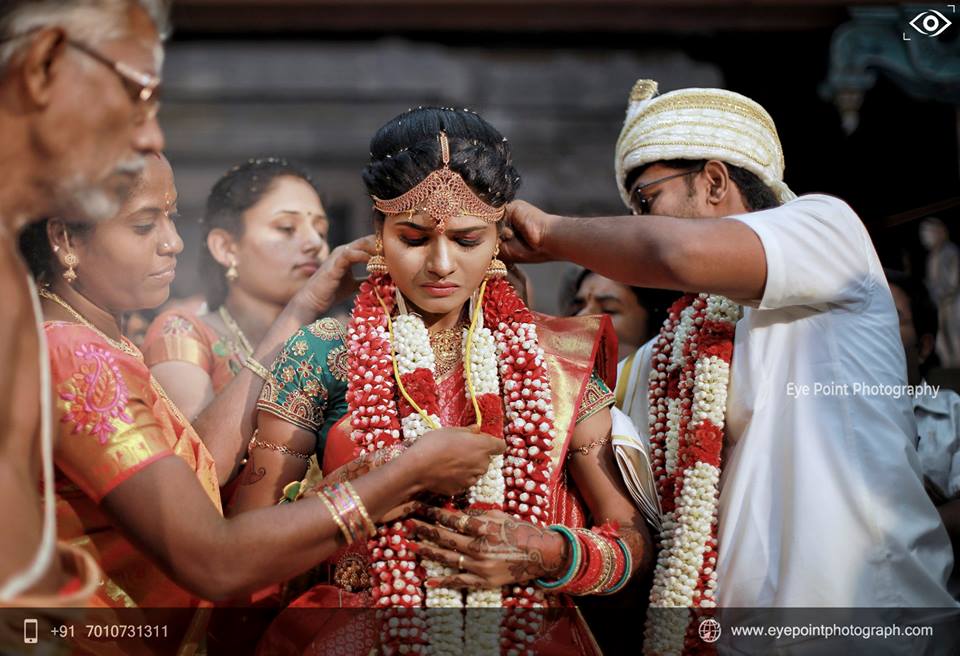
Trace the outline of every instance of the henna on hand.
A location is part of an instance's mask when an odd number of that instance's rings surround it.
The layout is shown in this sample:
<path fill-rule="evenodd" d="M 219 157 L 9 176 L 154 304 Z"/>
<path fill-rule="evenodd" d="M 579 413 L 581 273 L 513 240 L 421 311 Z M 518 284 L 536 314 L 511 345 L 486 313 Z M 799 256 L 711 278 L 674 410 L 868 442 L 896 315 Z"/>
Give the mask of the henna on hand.
<path fill-rule="evenodd" d="M 521 521 L 499 511 L 490 511 L 480 514 L 465 514 L 427 506 L 421 514 L 438 523 L 428 524 L 413 520 L 414 531 L 416 535 L 437 545 L 469 556 L 483 565 L 474 569 L 492 584 L 497 585 L 525 581 L 562 572 L 569 560 L 568 547 L 564 538 L 548 528 Z"/>

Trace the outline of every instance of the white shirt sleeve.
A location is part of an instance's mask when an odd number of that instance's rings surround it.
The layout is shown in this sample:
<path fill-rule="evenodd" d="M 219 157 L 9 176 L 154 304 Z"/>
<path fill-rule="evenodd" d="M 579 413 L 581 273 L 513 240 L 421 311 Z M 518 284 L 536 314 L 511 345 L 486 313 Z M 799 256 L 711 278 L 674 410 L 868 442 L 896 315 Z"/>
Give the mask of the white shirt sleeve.
<path fill-rule="evenodd" d="M 843 201 L 826 195 L 806 195 L 779 207 L 731 217 L 748 225 L 761 240 L 766 256 L 767 279 L 759 309 L 774 309 L 795 306 L 814 306 L 828 303 L 854 306 L 866 301 L 871 279 L 871 252 L 873 247 L 865 228 L 856 213 Z"/>

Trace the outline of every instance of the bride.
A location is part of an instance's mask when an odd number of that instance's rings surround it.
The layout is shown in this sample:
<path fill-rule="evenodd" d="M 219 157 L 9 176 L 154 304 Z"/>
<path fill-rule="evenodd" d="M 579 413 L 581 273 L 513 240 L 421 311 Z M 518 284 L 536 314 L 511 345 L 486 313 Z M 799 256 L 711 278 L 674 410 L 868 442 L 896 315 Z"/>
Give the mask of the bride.
<path fill-rule="evenodd" d="M 309 456 L 316 452 L 327 475 L 317 492 L 340 519 L 343 546 L 329 581 L 302 595 L 290 607 L 373 607 L 386 612 L 350 617 L 375 626 L 348 634 L 390 653 L 419 653 L 429 644 L 435 653 L 533 653 L 598 653 L 587 628 L 575 613 L 543 614 L 543 607 L 572 607 L 570 595 L 609 594 L 622 588 L 636 571 L 651 568 L 651 536 L 622 483 L 610 443 L 616 344 L 608 319 L 600 317 L 555 318 L 531 312 L 504 278 L 505 268 L 497 256 L 505 204 L 513 198 L 520 181 L 506 139 L 478 115 L 466 110 L 417 108 L 392 119 L 375 134 L 363 180 L 372 199 L 379 250 L 368 265 L 370 276 L 357 295 L 348 336 L 332 319 L 314 322 L 292 337 L 275 362 L 259 403 L 258 427 L 232 513 L 296 498 L 288 484 L 304 477 Z M 426 500 L 411 519 L 372 526 L 343 483 L 412 444 L 427 431 L 441 426 L 466 427 L 506 440 L 506 449 L 462 497 Z M 301 613 L 294 628 L 282 613 L 260 646 L 265 650 L 295 643 L 304 651 L 346 635 L 340 623 L 337 636 L 324 627 L 306 627 Z M 425 612 L 422 608 L 468 609 L 464 612 Z M 478 612 L 478 608 L 509 608 L 510 612 Z"/>

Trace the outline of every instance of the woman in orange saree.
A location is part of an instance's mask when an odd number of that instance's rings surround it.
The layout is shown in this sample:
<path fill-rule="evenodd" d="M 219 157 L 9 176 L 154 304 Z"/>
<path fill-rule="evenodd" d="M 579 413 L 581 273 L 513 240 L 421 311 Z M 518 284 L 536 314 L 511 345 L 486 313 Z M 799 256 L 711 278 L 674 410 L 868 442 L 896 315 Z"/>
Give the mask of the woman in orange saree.
<path fill-rule="evenodd" d="M 312 588 L 283 613 L 261 643 L 261 653 L 320 653 L 347 639 L 354 654 L 379 646 L 386 653 L 460 653 L 466 651 L 566 654 L 599 653 L 586 626 L 574 611 L 569 594 L 603 594 L 621 589 L 636 571 L 650 567 L 651 536 L 621 483 L 609 444 L 616 345 L 608 319 L 595 317 L 557 319 L 531 313 L 503 278 L 503 264 L 495 258 L 503 205 L 512 198 L 518 180 L 505 139 L 480 117 L 468 111 L 425 108 L 398 116 L 376 133 L 364 179 L 373 200 L 381 248 L 356 301 L 348 340 L 314 323 L 290 340 L 273 367 L 275 382 L 264 387 L 257 430 L 263 438 L 301 452 L 318 451 L 327 472 L 361 454 L 413 448 L 430 427 L 473 425 L 506 441 L 507 449 L 463 498 L 430 500 L 417 519 L 383 524 L 374 540 L 338 554 L 330 581 Z M 285 453 L 262 454 L 269 474 L 239 489 L 236 511 L 246 510 L 274 500 L 285 483 L 302 475 L 304 469 Z M 347 614 L 343 622 L 297 611 L 309 607 L 372 608 L 382 612 Z"/>
<path fill-rule="evenodd" d="M 22 247 L 41 287 L 55 405 L 58 524 L 61 538 L 93 555 L 104 573 L 93 603 L 108 609 L 131 608 L 195 609 L 197 613 L 171 612 L 162 653 L 192 654 L 202 642 L 209 600 L 234 598 L 297 575 L 329 557 L 341 544 L 336 520 L 319 498 L 307 499 L 294 507 L 272 508 L 227 520 L 221 513 L 217 468 L 222 466 L 150 374 L 138 349 L 120 333 L 121 313 L 160 304 L 167 298 L 178 254 L 183 246 L 173 222 L 177 197 L 169 164 L 161 155 L 150 157 L 134 191 L 114 218 L 98 224 L 68 224 L 52 219 L 26 231 Z M 454 454 L 456 462 L 470 460 L 479 472 L 498 445 L 442 433 L 427 440 L 423 448 L 354 481 L 354 489 L 372 518 L 380 518 L 399 499 L 406 499 L 423 489 L 464 489 L 474 475 L 468 471 L 442 479 L 416 463 L 445 458 L 445 441 L 456 441 L 468 455 Z M 119 651 L 147 651 L 159 645 L 147 638 L 135 645 L 123 642 Z M 349 269 L 349 259 L 337 255 L 324 271 Z M 164 611 L 153 611 L 150 624 L 166 624 Z M 228 459 L 239 458 L 244 446 L 237 437 L 238 446 Z M 89 649 L 105 654 L 110 646 L 97 643 Z M 324 284 L 336 286 L 340 279 L 331 273 Z"/>

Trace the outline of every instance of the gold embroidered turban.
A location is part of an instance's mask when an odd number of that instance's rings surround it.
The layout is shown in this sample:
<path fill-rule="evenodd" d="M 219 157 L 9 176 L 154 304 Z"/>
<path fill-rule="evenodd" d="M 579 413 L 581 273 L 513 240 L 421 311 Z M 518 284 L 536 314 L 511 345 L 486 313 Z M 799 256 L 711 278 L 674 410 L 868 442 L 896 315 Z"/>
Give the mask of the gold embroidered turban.
<path fill-rule="evenodd" d="M 655 81 L 640 79 L 631 91 L 625 122 L 617 142 L 615 166 L 618 186 L 625 205 L 629 206 L 629 191 L 624 186 L 625 178 L 632 169 L 655 162 L 675 159 L 698 160 L 716 159 L 745 169 L 755 174 L 774 191 L 780 201 L 785 202 L 796 197 L 783 181 L 784 161 L 781 144 L 772 118 L 759 104 L 744 96 L 727 90 L 690 88 L 657 95 L 658 86 Z"/>

